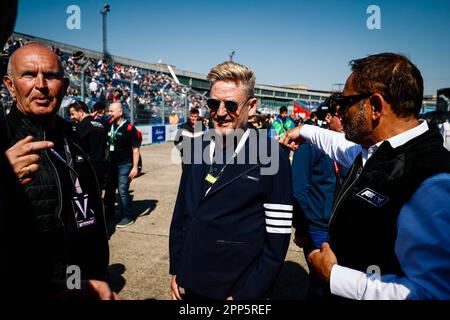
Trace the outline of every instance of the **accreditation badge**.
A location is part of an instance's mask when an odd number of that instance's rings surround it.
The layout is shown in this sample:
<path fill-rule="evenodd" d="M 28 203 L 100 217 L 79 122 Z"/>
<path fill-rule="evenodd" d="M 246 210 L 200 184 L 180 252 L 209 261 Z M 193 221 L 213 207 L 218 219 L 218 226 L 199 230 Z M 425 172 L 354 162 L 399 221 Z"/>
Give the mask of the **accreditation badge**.
<path fill-rule="evenodd" d="M 211 184 L 214 184 L 217 180 L 217 178 L 210 174 L 208 174 L 205 178 L 205 180 Z"/>
<path fill-rule="evenodd" d="M 72 197 L 72 204 L 74 211 L 77 228 L 81 228 L 87 226 L 96 224 L 95 212 L 90 207 L 89 202 L 89 198 L 88 194 L 80 194 Z"/>

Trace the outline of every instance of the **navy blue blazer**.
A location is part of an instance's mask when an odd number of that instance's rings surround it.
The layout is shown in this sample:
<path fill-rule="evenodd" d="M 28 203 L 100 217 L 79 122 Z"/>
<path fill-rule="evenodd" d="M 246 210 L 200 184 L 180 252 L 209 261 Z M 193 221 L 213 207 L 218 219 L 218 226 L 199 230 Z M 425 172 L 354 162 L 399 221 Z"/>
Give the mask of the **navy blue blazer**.
<path fill-rule="evenodd" d="M 269 141 L 264 147 L 271 158 L 271 163 L 259 155 L 252 161 L 247 158 L 244 164 L 229 164 L 222 175 L 207 194 L 204 180 L 210 166 L 203 161 L 199 164 L 185 164 L 171 223 L 169 244 L 170 250 L 170 273 L 177 276 L 178 285 L 210 298 L 221 299 L 231 296 L 235 299 L 265 299 L 274 284 L 283 264 L 290 241 L 293 205 L 291 171 L 288 153 L 276 143 L 271 145 Z M 256 136 L 257 143 L 252 139 L 248 139 L 242 151 L 247 154 L 253 148 L 260 150 L 260 137 L 256 129 L 246 129 L 252 131 L 250 136 Z M 278 170 L 272 175 L 263 174 L 263 169 L 271 166 L 274 162 L 278 162 Z M 209 149 L 209 141 L 202 141 L 202 150 Z"/>

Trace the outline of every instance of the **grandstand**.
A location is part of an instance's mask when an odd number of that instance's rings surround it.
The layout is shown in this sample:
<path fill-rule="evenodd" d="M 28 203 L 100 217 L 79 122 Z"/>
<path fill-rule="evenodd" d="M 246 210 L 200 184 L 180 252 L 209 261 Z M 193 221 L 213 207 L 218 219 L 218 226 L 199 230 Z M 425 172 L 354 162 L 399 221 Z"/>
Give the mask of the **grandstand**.
<path fill-rule="evenodd" d="M 70 80 L 70 88 L 61 110 L 61 115 L 64 115 L 64 108 L 75 99 L 84 99 L 90 107 L 97 101 L 121 101 L 136 124 L 158 124 L 167 123 L 170 114 L 176 113 L 183 122 L 189 109 L 195 107 L 200 109 L 202 115 L 208 114 L 205 104 L 210 85 L 205 75 L 187 71 L 179 70 L 172 66 L 179 83 L 171 77 L 167 64 L 153 64 L 112 55 L 109 61 L 104 60 L 103 53 L 20 33 L 14 33 L 5 48 L 3 59 L 6 59 L 8 53 L 27 42 L 31 41 L 41 43 L 52 48 L 61 58 L 66 74 Z M 304 108 L 310 110 L 314 108 L 331 93 L 327 91 L 300 89 L 269 85 L 257 84 L 255 88 L 255 95 L 259 100 L 258 110 L 263 114 L 277 114 L 280 106 L 287 106 L 292 114 L 293 106 L 295 100 Z M 5 89 L 1 89 L 2 101 L 7 104 L 12 102 Z"/>

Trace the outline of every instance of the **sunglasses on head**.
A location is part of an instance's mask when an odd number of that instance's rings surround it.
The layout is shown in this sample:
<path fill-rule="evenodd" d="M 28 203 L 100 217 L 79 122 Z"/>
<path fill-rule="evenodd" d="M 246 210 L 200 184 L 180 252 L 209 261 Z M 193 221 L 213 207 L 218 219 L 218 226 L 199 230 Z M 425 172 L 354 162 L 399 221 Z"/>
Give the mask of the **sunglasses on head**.
<path fill-rule="evenodd" d="M 220 108 L 221 100 L 211 98 L 209 99 L 208 99 L 206 103 L 209 109 L 213 111 L 217 111 Z M 230 100 L 226 100 L 222 102 L 224 102 L 225 108 L 228 112 L 236 112 L 239 106 L 239 103 Z M 244 104 L 245 105 L 252 97 L 248 97 Z"/>

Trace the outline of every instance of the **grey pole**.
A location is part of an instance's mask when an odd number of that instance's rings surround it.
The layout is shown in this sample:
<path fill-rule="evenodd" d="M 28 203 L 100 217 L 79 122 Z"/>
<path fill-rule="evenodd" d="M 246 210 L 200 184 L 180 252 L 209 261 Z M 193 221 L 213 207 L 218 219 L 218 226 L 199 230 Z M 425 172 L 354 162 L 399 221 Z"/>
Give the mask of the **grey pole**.
<path fill-rule="evenodd" d="M 103 55 L 106 56 L 107 56 L 108 52 L 107 47 L 107 13 L 110 12 L 110 6 L 109 4 L 105 4 L 101 12 L 102 16 L 102 21 L 103 29 L 102 27 L 103 33 Z"/>
<path fill-rule="evenodd" d="M 185 96 L 184 100 L 185 107 L 184 110 L 185 108 L 184 112 L 185 110 L 184 115 L 184 122 L 187 122 L 188 112 L 188 99 L 186 94 L 186 98 Z"/>
<path fill-rule="evenodd" d="M 87 68 L 91 65 L 91 62 L 89 61 L 87 61 L 85 65 L 82 67 L 81 74 L 81 99 L 84 103 L 85 101 L 85 72 Z"/>
<path fill-rule="evenodd" d="M 81 82 L 80 87 L 82 88 L 80 88 L 81 93 L 80 91 L 81 97 L 81 101 L 85 102 L 85 74 L 84 67 L 81 72 Z"/>
<path fill-rule="evenodd" d="M 164 124 L 164 117 L 165 111 L 164 113 L 165 109 L 165 104 L 164 93 L 161 94 L 162 99 L 161 108 L 161 122 L 163 126 Z"/>
<path fill-rule="evenodd" d="M 135 106 L 134 99 L 134 76 L 131 81 L 131 96 L 130 109 L 130 113 L 131 123 L 135 124 L 134 123 L 134 104 Z"/>

